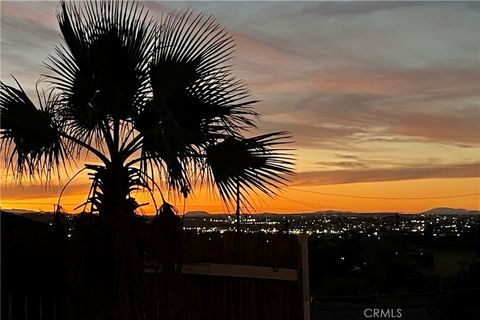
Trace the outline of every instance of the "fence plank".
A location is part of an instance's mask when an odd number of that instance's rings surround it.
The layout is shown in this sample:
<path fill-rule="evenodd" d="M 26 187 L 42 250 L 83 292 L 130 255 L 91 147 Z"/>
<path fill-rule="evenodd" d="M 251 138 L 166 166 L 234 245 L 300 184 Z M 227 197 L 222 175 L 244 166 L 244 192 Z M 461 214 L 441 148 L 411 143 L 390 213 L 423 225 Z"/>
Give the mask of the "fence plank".
<path fill-rule="evenodd" d="M 242 320 L 264 320 L 268 319 L 285 320 L 309 320 L 308 267 L 308 253 L 306 240 L 301 240 L 296 236 L 286 234 L 236 233 L 199 233 L 186 231 L 183 237 L 184 258 L 181 274 L 174 274 L 175 280 L 171 281 L 171 275 L 161 273 L 152 261 L 145 261 L 144 267 L 145 275 L 151 291 L 151 296 L 157 305 L 155 317 L 168 318 L 171 310 L 175 309 L 177 320 L 215 320 L 219 319 Z"/>
<path fill-rule="evenodd" d="M 42 303 L 42 298 L 43 297 L 39 296 L 39 319 L 42 320 L 43 320 L 43 311 L 42 306 L 43 308 Z"/>
<path fill-rule="evenodd" d="M 299 266 L 301 286 L 302 297 L 303 319 L 306 320 L 310 320 L 310 305 L 309 282 L 309 277 L 308 254 L 308 239 L 306 235 L 301 235 L 298 237 L 299 251 L 299 261 L 300 265 Z"/>
<path fill-rule="evenodd" d="M 275 269 L 268 267 L 262 267 L 247 265 L 216 264 L 207 263 L 187 263 L 182 266 L 182 274 L 217 276 L 230 277 L 251 278 L 275 280 L 288 281 L 298 281 L 299 279 L 298 271 L 294 269 L 279 268 Z M 147 273 L 156 273 L 156 268 L 147 268 L 143 271 Z"/>
<path fill-rule="evenodd" d="M 13 301 L 12 292 L 9 292 L 8 295 L 8 318 L 9 320 L 13 320 Z"/>
<path fill-rule="evenodd" d="M 24 319 L 27 320 L 28 318 L 28 299 L 26 294 L 24 297 Z"/>

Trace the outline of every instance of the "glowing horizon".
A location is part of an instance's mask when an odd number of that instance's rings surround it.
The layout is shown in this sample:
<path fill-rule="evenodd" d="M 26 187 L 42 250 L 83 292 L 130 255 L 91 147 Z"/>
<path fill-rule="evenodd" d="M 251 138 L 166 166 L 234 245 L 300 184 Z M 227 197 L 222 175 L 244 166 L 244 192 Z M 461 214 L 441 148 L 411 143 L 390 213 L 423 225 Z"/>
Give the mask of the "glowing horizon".
<path fill-rule="evenodd" d="M 446 207 L 480 210 L 478 196 L 474 195 L 441 199 L 403 199 L 407 198 L 426 198 L 469 194 L 480 182 L 480 178 L 466 178 L 458 179 L 454 178 L 442 179 L 424 179 L 343 184 L 319 186 L 298 186 L 286 187 L 276 198 L 254 197 L 254 209 L 248 208 L 241 209 L 245 213 L 305 213 L 318 211 L 331 210 L 359 212 L 387 212 L 418 213 L 437 207 Z M 16 191 L 17 196 L 7 197 L 1 197 L 0 204 L 1 208 L 52 211 L 54 206 L 57 202 L 61 187 L 45 190 L 43 185 L 33 187 L 24 185 L 24 190 L 36 190 L 36 192 L 22 194 L 20 190 Z M 233 208 L 229 209 L 218 199 L 218 195 L 210 194 L 206 189 L 196 191 L 185 203 L 185 212 L 192 211 L 206 211 L 210 213 L 234 213 Z M 85 202 L 89 187 L 86 182 L 67 187 L 60 203 L 67 212 L 78 213 L 82 209 L 72 209 Z M 150 194 L 141 192 L 133 195 L 139 203 L 150 202 L 141 210 L 146 214 L 154 214 L 155 210 Z M 166 200 L 177 207 L 181 214 L 183 211 L 183 198 L 166 193 Z M 160 195 L 155 192 L 156 201 L 160 202 Z M 451 186 L 456 188 L 456 192 L 452 194 Z M 382 198 L 403 198 L 401 199 L 373 199 Z M 430 191 L 436 185 L 435 194 Z M 360 199 L 354 197 L 366 197 L 369 199 Z"/>

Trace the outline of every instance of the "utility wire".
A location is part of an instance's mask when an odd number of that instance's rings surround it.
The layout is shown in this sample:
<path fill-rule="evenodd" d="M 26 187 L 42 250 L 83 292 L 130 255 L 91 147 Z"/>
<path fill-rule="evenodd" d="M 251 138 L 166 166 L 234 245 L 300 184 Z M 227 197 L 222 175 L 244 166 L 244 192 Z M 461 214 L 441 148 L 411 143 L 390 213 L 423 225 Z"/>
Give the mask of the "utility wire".
<path fill-rule="evenodd" d="M 310 205 L 306 203 L 289 198 L 282 195 L 279 196 L 287 200 L 301 205 L 305 207 L 307 207 L 311 209 L 318 210 L 318 207 L 316 207 L 312 205 Z"/>
<path fill-rule="evenodd" d="M 422 197 L 383 197 L 365 196 L 346 194 L 331 193 L 293 188 L 289 187 L 288 189 L 302 192 L 315 194 L 332 196 L 341 197 L 362 199 L 383 200 L 419 200 L 442 199 L 455 198 L 475 196 L 480 196 L 480 192 L 474 193 L 451 195 L 438 196 Z M 12 204 L 28 204 L 47 205 L 53 203 L 47 202 L 35 202 L 13 201 L 1 201 L 1 203 Z M 280 196 L 288 200 L 295 202 L 304 206 L 311 206 L 304 203 L 301 203 L 295 200 L 287 198 L 284 196 Z M 194 205 L 189 205 L 189 207 L 212 207 L 214 206 Z M 76 205 L 79 203 L 62 203 L 65 205 Z"/>
<path fill-rule="evenodd" d="M 474 193 L 463 194 L 451 195 L 438 196 L 422 197 L 383 197 L 365 196 L 346 194 L 329 193 L 325 192 L 306 190 L 295 188 L 289 188 L 287 189 L 303 192 L 324 195 L 335 196 L 340 197 L 355 198 L 362 199 L 385 200 L 420 200 L 439 199 L 456 198 L 474 196 L 479 196 L 480 192 Z"/>

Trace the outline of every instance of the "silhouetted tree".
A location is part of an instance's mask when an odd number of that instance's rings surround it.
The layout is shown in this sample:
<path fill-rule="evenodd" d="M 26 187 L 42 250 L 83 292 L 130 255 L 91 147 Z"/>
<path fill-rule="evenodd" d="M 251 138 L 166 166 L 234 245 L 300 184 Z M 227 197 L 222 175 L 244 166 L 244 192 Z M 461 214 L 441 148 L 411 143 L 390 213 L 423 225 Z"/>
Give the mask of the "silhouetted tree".
<path fill-rule="evenodd" d="M 116 252 L 117 286 L 126 281 L 125 256 L 133 256 L 131 221 L 138 205 L 131 193 L 135 190 L 145 188 L 151 191 L 163 182 L 174 192 L 187 196 L 194 185 L 205 182 L 210 186 L 216 185 L 224 201 L 247 204 L 250 191 L 261 192 L 270 196 L 287 181 L 285 175 L 292 173 L 290 156 L 277 147 L 288 141 L 288 134 L 278 132 L 246 139 L 243 134 L 255 126 L 256 113 L 252 110 L 253 101 L 243 83 L 233 76 L 230 60 L 235 49 L 232 36 L 210 17 L 185 12 L 169 14 L 157 21 L 136 2 L 96 2 L 62 2 L 56 16 L 65 42 L 58 46 L 46 66 L 50 72 L 44 76 L 50 85 L 46 91 L 37 91 L 39 104 L 35 105 L 18 83 L 16 88 L 2 82 L 0 99 L 2 147 L 8 167 L 20 179 L 26 176 L 49 180 L 71 161 L 84 159 L 85 152 L 95 156 L 99 164 L 86 163 L 92 182 L 87 202 L 91 212 L 112 229 Z M 146 317 L 139 310 L 129 310 L 127 296 L 123 318 Z"/>
<path fill-rule="evenodd" d="M 219 143 L 208 146 L 206 150 L 207 154 L 207 162 L 210 166 L 216 183 L 219 188 L 222 198 L 228 202 L 234 200 L 236 203 L 237 233 L 240 229 L 240 208 L 242 203 L 246 206 L 251 206 L 247 197 L 241 197 L 242 194 L 247 195 L 253 191 L 258 190 L 270 196 L 274 196 L 276 188 L 284 182 L 283 178 L 280 174 L 291 174 L 289 149 L 283 148 L 276 148 L 275 152 L 270 151 L 273 147 L 288 143 L 286 139 L 286 133 L 271 133 L 247 139 L 243 138 L 231 137 L 226 138 Z"/>

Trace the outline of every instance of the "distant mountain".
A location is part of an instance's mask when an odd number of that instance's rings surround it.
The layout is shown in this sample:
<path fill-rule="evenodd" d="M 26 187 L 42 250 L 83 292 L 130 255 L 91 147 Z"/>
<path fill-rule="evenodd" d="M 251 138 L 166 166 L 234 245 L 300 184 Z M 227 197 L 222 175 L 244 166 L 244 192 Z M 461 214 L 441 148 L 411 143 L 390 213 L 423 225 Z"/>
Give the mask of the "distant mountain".
<path fill-rule="evenodd" d="M 360 212 L 346 211 L 328 210 L 323 211 L 310 212 L 296 213 L 291 213 L 287 214 L 283 213 L 265 212 L 252 214 L 252 216 L 268 218 L 268 217 L 291 216 L 326 216 L 330 215 L 335 216 L 383 216 L 392 216 L 398 214 L 405 214 L 402 212 Z M 465 215 L 480 214 L 480 211 L 476 210 L 470 210 L 458 208 L 438 207 L 440 208 L 433 208 L 427 211 L 418 213 L 416 214 L 449 215 Z M 190 211 L 186 213 L 186 217 L 193 217 L 191 218 L 200 217 L 223 216 L 233 215 L 235 214 L 212 214 L 206 211 Z M 249 215 L 242 213 L 242 216 Z"/>
<path fill-rule="evenodd" d="M 51 212 L 36 211 L 20 209 L 3 209 L 0 211 L 7 213 L 14 214 L 14 215 L 44 223 L 49 223 L 53 220 L 53 216 Z"/>
<path fill-rule="evenodd" d="M 348 211 L 340 211 L 330 210 L 327 210 L 323 211 L 319 211 L 310 213 L 313 215 L 344 215 L 359 214 L 354 212 Z"/>
<path fill-rule="evenodd" d="M 262 217 L 271 217 L 288 216 L 292 217 L 293 216 L 330 216 L 328 215 L 335 216 L 354 216 L 365 215 L 369 216 L 378 215 L 384 216 L 391 215 L 395 215 L 399 213 L 395 212 L 362 212 L 344 211 L 328 210 L 323 211 L 310 212 L 296 213 L 275 213 L 271 212 L 257 213 L 252 214 L 253 216 Z"/>
<path fill-rule="evenodd" d="M 310 215 L 316 215 L 321 216 L 325 215 L 340 216 L 393 216 L 397 214 L 401 214 L 401 212 L 380 212 L 382 211 L 374 212 L 363 212 L 343 211 L 327 210 L 325 211 L 319 211 L 310 213 Z"/>
<path fill-rule="evenodd" d="M 424 214 L 449 215 L 469 215 L 480 214 L 480 211 L 476 210 L 470 210 L 458 208 L 438 207 L 440 208 L 434 208 L 429 210 L 422 213 L 420 214 Z"/>
<path fill-rule="evenodd" d="M 257 213 L 251 214 L 254 216 L 266 218 L 270 217 L 291 216 L 323 216 L 327 215 L 338 216 L 355 216 L 364 215 L 375 216 L 373 215 L 384 216 L 402 214 L 402 212 L 360 212 L 346 211 L 327 210 L 323 211 L 310 212 L 296 213 L 288 213 L 290 214 L 269 212 Z M 417 213 L 417 214 L 432 215 L 480 215 L 480 210 L 470 210 L 459 208 L 437 207 L 439 208 L 433 208 L 424 212 Z M 1 209 L 4 211 L 23 216 L 37 221 L 48 222 L 52 219 L 52 212 L 35 211 L 23 209 Z M 206 211 L 190 211 L 185 214 L 186 218 L 218 217 L 234 216 L 234 213 L 229 214 L 225 213 L 221 214 L 212 214 Z M 243 217 L 250 214 L 242 214 Z"/>
<path fill-rule="evenodd" d="M 205 217 L 210 216 L 210 213 L 206 211 L 190 211 L 185 214 L 186 217 Z"/>
<path fill-rule="evenodd" d="M 15 214 L 36 214 L 51 213 L 49 212 L 39 211 L 26 209 L 2 209 L 2 211 L 3 211 Z"/>

